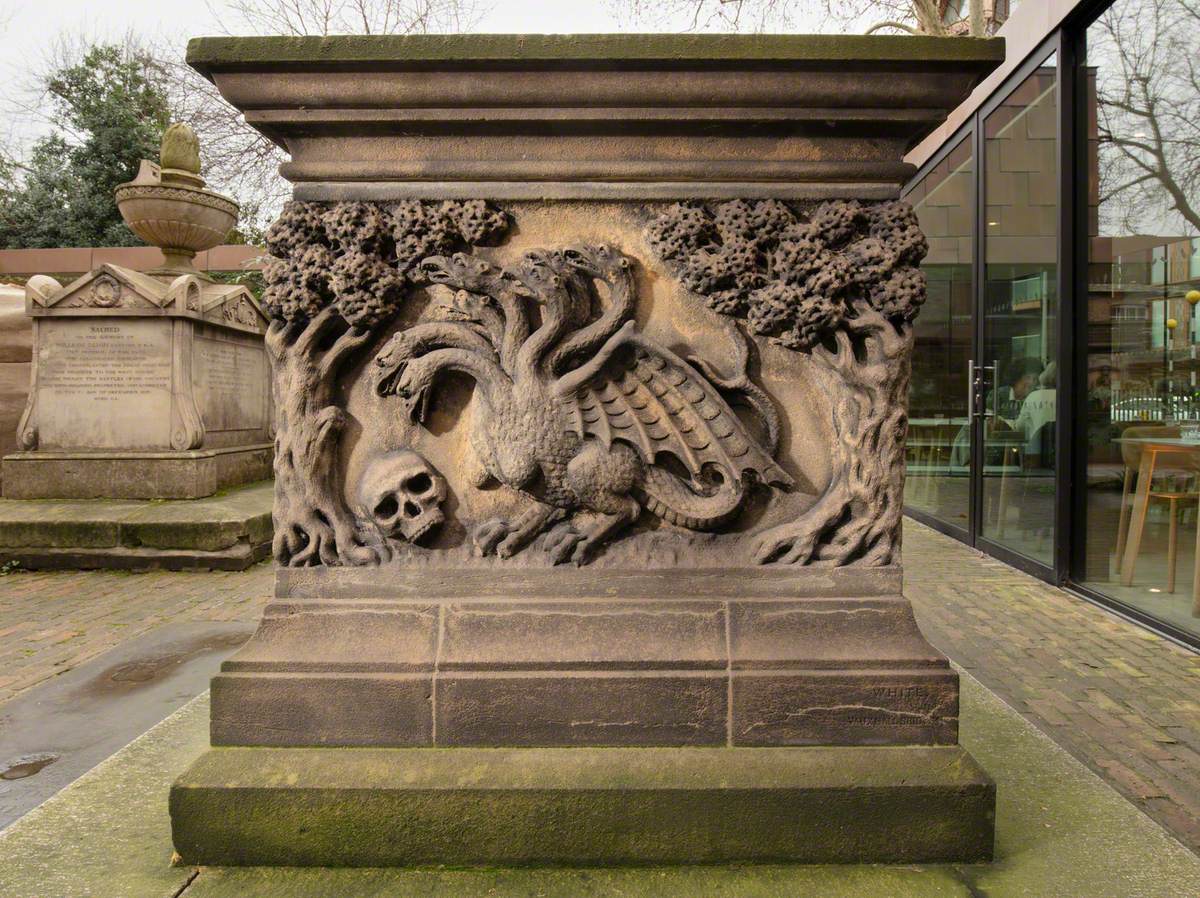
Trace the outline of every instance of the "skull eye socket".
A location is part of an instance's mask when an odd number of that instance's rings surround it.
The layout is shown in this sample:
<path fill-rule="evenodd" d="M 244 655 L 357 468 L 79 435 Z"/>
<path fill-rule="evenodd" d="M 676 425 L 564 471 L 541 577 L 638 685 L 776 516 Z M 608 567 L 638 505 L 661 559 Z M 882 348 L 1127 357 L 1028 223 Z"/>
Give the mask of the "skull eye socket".
<path fill-rule="evenodd" d="M 404 484 L 405 491 L 417 495 L 424 493 L 432 487 L 432 480 L 429 474 L 423 472 L 410 477 Z"/>
<path fill-rule="evenodd" d="M 382 499 L 375 507 L 374 514 L 377 518 L 386 519 L 395 515 L 399 509 L 398 501 L 394 495 L 390 494 Z"/>

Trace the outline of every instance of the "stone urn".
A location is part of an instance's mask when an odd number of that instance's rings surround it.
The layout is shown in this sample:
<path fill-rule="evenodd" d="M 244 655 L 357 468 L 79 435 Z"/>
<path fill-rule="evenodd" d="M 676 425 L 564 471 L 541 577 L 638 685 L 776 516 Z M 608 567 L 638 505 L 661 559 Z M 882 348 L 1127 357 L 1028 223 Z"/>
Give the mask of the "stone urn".
<path fill-rule="evenodd" d="M 239 206 L 230 199 L 205 189 L 205 181 L 200 175 L 198 140 L 192 129 L 185 125 L 175 124 L 165 132 L 159 164 L 144 159 L 135 179 L 119 186 L 115 192 L 116 203 L 126 224 L 136 235 L 163 252 L 164 263 L 150 274 L 200 274 L 193 265 L 195 254 L 221 244 L 237 222 Z"/>

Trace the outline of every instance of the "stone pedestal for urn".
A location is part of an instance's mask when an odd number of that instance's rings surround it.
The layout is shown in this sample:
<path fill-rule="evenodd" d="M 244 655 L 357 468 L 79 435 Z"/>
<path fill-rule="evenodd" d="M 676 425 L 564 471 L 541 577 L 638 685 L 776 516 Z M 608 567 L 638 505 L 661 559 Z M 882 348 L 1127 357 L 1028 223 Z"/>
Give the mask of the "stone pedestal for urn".
<path fill-rule="evenodd" d="M 880 37 L 462 36 L 448 37 L 193 40 L 188 57 L 254 125 L 290 152 L 295 198 L 268 235 L 268 341 L 279 404 L 275 515 L 276 593 L 255 636 L 212 681 L 212 747 L 171 789 L 175 847 L 186 863 L 311 865 L 922 861 L 977 861 L 991 856 L 995 787 L 958 743 L 958 676 L 920 634 L 902 590 L 900 548 L 905 410 L 914 318 L 924 297 L 924 238 L 897 191 L 911 171 L 901 158 L 1004 57 L 999 41 Z"/>
<path fill-rule="evenodd" d="M 144 273 L 108 263 L 64 286 L 44 275 L 31 278 L 26 288 L 26 312 L 34 321 L 34 360 L 28 403 L 17 430 L 18 452 L 4 457 L 5 499 L 194 499 L 271 476 L 271 401 L 263 336 L 268 322 L 246 286 L 217 283 L 191 266 L 195 253 L 220 243 L 237 221 L 237 204 L 204 188 L 194 134 L 176 124 L 164 138 L 163 165 L 144 160 L 137 179 L 116 189 L 116 200 L 127 223 L 137 235 L 163 250 L 164 265 Z"/>

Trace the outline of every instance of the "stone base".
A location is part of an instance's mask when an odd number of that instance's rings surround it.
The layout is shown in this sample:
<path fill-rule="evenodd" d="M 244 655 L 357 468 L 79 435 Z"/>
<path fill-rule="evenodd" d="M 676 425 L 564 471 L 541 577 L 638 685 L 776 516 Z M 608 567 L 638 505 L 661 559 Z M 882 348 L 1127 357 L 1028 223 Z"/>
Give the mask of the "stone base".
<path fill-rule="evenodd" d="M 158 502 L 120 501 L 0 500 L 0 563 L 15 563 L 25 569 L 200 569 L 243 570 L 268 556 L 273 533 L 271 515 L 273 483 L 267 482 L 237 489 L 206 499 Z"/>
<path fill-rule="evenodd" d="M 992 859 L 996 786 L 961 747 L 374 749 L 316 749 L 219 748 L 208 751 L 172 787 L 170 801 L 174 845 L 184 864 L 317 866 L 709 864 L 726 862 L 875 863 L 979 862 Z"/>
<path fill-rule="evenodd" d="M 212 684 L 213 745 L 418 747 L 591 746 L 953 745 L 957 742 L 958 678 L 946 659 L 922 638 L 901 588 L 899 568 L 771 568 L 591 572 L 585 569 L 474 570 L 406 570 L 388 578 L 376 568 L 285 569 L 277 573 L 277 593 L 252 640 L 224 664 Z"/>
<path fill-rule="evenodd" d="M 128 451 L 35 451 L 14 453 L 3 458 L 3 493 L 5 499 L 196 499 L 210 496 L 223 489 L 264 480 L 272 476 L 273 446 L 270 442 L 231 447 L 184 451 L 140 452 Z"/>

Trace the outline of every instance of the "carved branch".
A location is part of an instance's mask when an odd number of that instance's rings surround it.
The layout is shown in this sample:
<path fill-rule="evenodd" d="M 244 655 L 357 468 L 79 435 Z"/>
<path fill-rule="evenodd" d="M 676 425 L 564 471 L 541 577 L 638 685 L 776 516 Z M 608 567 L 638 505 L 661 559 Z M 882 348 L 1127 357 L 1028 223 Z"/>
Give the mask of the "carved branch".
<path fill-rule="evenodd" d="M 272 325 L 267 337 L 272 345 L 273 371 L 279 415 L 276 437 L 275 470 L 276 484 L 274 556 L 281 564 L 293 566 L 377 563 L 389 557 L 386 545 L 372 530 L 359 525 L 345 504 L 338 460 L 338 444 L 348 421 L 345 411 L 331 402 L 338 371 L 370 337 L 370 332 L 348 329 L 324 352 L 314 334 L 328 332 L 333 315 L 312 320 L 302 331 Z M 290 329 L 293 339 L 290 344 L 284 340 Z"/>
<path fill-rule="evenodd" d="M 651 224 L 650 242 L 680 272 L 685 284 L 704 297 L 713 310 L 745 320 L 751 331 L 812 358 L 812 379 L 827 398 L 832 417 L 831 482 L 805 514 L 758 536 L 755 557 L 761 563 L 840 565 L 890 563 L 898 552 L 907 392 L 912 346 L 911 322 L 925 297 L 925 279 L 916 267 L 928 248 L 910 207 L 902 203 L 865 204 L 852 201 L 826 202 L 807 215 L 784 203 L 735 201 L 708 207 L 678 204 Z"/>
<path fill-rule="evenodd" d="M 398 312 L 406 289 L 414 285 L 413 268 L 426 256 L 489 237 L 507 224 L 507 216 L 482 202 L 434 204 L 410 202 L 392 204 L 350 203 L 333 204 L 289 203 L 268 234 L 268 245 L 275 259 L 267 269 L 268 285 L 264 304 L 274 316 L 265 339 L 273 370 L 277 412 L 276 445 L 275 559 L 285 565 L 373 564 L 387 559 L 390 553 L 383 535 L 371 521 L 359 521 L 347 506 L 339 456 L 341 438 L 349 422 L 337 389 L 340 376 Z"/>
<path fill-rule="evenodd" d="M 883 565 L 898 560 L 903 502 L 903 450 L 907 424 L 906 401 L 913 338 L 911 325 L 896 326 L 872 310 L 857 307 L 858 316 L 846 320 L 846 331 L 837 334 L 839 352 L 832 353 L 822 348 L 813 352 L 814 379 L 831 404 L 834 439 L 831 447 L 832 479 L 820 499 L 797 520 L 772 528 L 758 537 L 755 556 L 760 563 L 835 565 Z M 855 364 L 851 334 L 863 338 L 867 364 Z"/>

